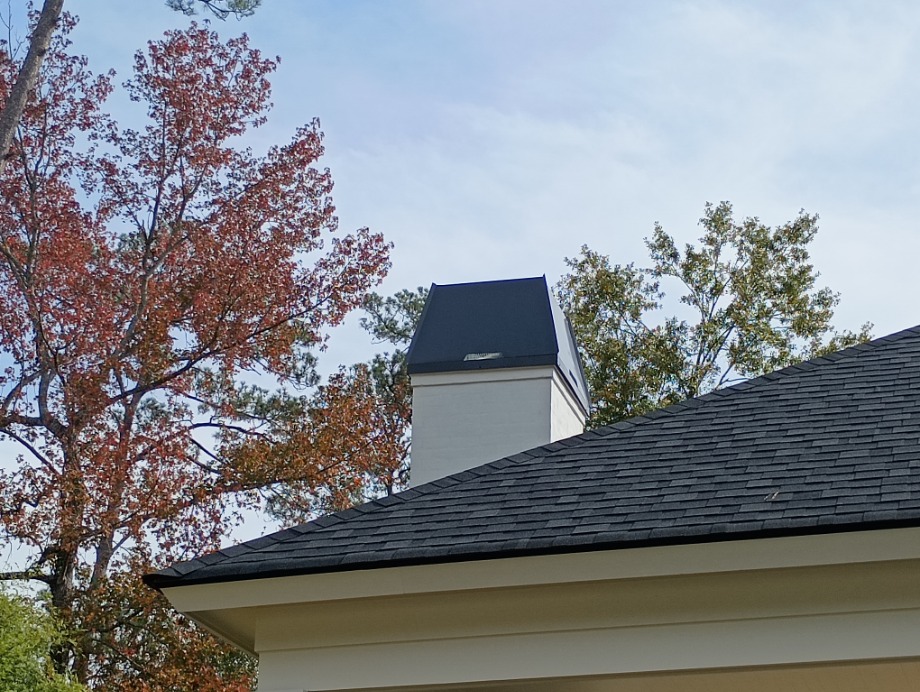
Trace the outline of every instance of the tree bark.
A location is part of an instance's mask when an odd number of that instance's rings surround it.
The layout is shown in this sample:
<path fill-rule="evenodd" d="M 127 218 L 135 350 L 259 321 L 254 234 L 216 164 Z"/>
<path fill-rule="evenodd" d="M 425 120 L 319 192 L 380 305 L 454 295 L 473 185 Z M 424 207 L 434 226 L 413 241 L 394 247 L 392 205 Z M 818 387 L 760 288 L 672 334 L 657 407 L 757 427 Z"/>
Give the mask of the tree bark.
<path fill-rule="evenodd" d="M 50 45 L 51 39 L 61 14 L 64 0 L 45 0 L 36 26 L 30 37 L 28 53 L 0 114 L 0 175 L 4 171 L 7 165 L 14 136 L 24 110 L 29 92 L 34 88 L 37 82 L 41 65 Z"/>

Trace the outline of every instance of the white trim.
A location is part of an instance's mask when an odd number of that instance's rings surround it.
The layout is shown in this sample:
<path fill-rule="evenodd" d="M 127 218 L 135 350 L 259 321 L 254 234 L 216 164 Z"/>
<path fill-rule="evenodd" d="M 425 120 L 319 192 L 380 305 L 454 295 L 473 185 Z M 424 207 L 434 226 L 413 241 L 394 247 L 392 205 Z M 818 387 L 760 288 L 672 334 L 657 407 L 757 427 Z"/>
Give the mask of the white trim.
<path fill-rule="evenodd" d="M 920 679 L 916 665 L 920 658 L 920 560 L 911 560 L 561 584 L 337 601 L 237 611 L 238 623 L 255 623 L 252 649 L 260 655 L 260 675 L 269 690 L 301 684 L 313 690 L 413 689 L 417 686 L 636 675 L 684 674 L 701 670 L 727 670 L 765 666 L 824 666 L 837 663 L 860 664 L 881 658 L 913 665 L 913 681 Z M 917 685 L 886 687 L 886 692 L 915 692 Z M 653 682 L 643 692 L 658 692 Z M 720 686 L 718 692 L 739 689 Z"/>
<path fill-rule="evenodd" d="M 487 382 L 514 381 L 532 379 L 545 379 L 551 377 L 552 372 L 556 370 L 556 366 L 552 364 L 545 365 L 507 368 L 487 368 L 483 369 L 425 373 L 416 373 L 411 375 L 411 383 L 413 388 L 431 386 L 472 384 Z"/>
<path fill-rule="evenodd" d="M 164 588 L 163 592 L 177 609 L 184 612 L 438 592 L 606 580 L 885 561 L 920 558 L 920 528 L 896 529 L 613 550 L 349 571 Z"/>

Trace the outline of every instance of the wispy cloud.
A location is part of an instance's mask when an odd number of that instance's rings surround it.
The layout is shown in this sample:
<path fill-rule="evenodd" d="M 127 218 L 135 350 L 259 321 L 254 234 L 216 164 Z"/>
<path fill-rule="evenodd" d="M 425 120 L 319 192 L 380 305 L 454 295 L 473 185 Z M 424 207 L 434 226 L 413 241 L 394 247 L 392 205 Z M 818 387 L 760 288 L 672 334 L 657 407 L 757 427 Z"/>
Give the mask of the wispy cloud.
<path fill-rule="evenodd" d="M 248 31 L 265 52 L 283 56 L 275 82 L 276 117 L 256 142 L 284 139 L 297 123 L 320 114 L 328 136 L 328 161 L 338 181 L 336 197 L 344 229 L 370 224 L 396 242 L 395 267 L 387 287 L 547 273 L 553 280 L 563 269 L 562 259 L 586 243 L 624 262 L 643 259 L 642 240 L 657 219 L 682 240 L 693 240 L 704 201 L 733 200 L 738 212 L 780 224 L 802 208 L 822 214 L 822 233 L 815 246 L 814 260 L 829 284 L 845 294 L 840 318 L 851 326 L 871 318 L 883 332 L 919 321 L 905 298 L 920 289 L 913 265 L 920 237 L 917 231 L 920 147 L 913 131 L 920 101 L 919 8 L 908 2 L 632 2 L 523 0 L 401 3 L 271 0 L 249 21 L 219 26 L 221 32 Z M 120 59 L 164 28 L 184 22 L 154 2 L 83 7 L 85 48 L 101 66 Z"/>

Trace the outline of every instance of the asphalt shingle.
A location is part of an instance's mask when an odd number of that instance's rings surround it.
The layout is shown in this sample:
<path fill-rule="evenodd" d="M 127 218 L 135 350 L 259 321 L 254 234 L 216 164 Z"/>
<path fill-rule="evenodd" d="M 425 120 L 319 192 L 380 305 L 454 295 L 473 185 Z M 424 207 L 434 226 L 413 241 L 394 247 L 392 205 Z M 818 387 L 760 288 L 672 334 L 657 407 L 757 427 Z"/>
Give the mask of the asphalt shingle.
<path fill-rule="evenodd" d="M 920 326 L 655 412 L 507 458 L 334 515 L 147 575 L 145 581 L 156 588 L 201 583 L 342 570 L 665 544 L 920 525 Z"/>

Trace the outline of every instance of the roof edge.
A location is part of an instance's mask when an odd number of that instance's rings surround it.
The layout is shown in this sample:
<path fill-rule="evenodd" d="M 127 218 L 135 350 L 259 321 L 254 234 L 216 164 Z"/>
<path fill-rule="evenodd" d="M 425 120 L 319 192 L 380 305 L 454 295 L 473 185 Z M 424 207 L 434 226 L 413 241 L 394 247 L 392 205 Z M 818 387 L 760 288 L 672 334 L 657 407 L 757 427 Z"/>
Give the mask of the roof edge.
<path fill-rule="evenodd" d="M 410 557 L 373 562 L 356 562 L 314 567 L 310 569 L 278 569 L 255 573 L 218 575 L 200 578 L 172 577 L 156 572 L 143 575 L 142 580 L 149 587 L 159 590 L 167 588 L 315 574 L 326 574 L 412 566 L 494 560 L 518 557 L 561 555 L 600 551 L 729 542 L 742 540 L 826 535 L 920 527 L 920 514 L 906 519 L 799 526 L 777 527 L 758 530 L 726 531 L 722 533 L 700 533 L 673 537 L 665 536 L 649 536 L 642 540 L 598 542 L 590 540 L 590 535 L 584 536 L 581 542 L 574 536 L 572 544 L 525 547 L 516 547 L 518 542 L 486 552 L 459 552 L 451 555 L 435 557 Z"/>

